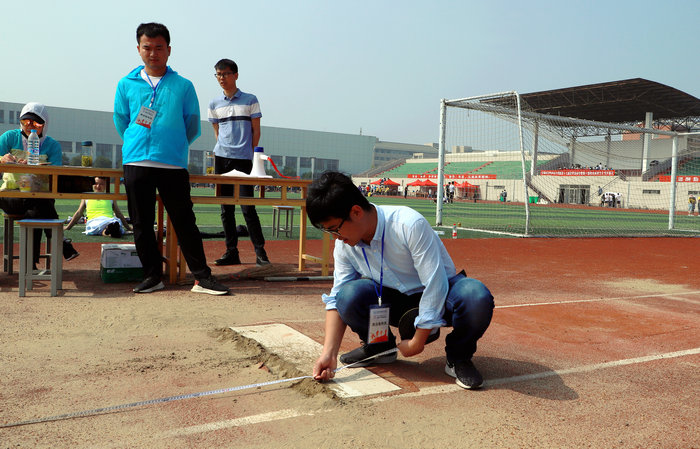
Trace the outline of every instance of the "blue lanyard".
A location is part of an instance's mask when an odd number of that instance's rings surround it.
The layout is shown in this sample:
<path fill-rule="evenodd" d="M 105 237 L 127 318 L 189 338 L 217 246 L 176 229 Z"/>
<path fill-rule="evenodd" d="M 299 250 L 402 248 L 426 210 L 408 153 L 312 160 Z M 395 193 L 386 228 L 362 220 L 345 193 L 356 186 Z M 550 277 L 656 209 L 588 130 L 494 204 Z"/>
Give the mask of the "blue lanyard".
<path fill-rule="evenodd" d="M 385 227 L 382 232 L 381 249 L 380 277 L 379 287 L 378 290 L 375 282 L 374 286 L 375 290 L 378 298 L 378 303 L 381 307 L 382 300 L 383 284 L 383 263 L 384 243 Z M 369 270 L 371 277 L 371 267 L 365 252 L 365 248 L 362 248 L 362 251 Z"/>
<path fill-rule="evenodd" d="M 149 106 L 150 109 L 152 107 L 155 99 L 157 87 L 159 86 L 162 79 L 167 73 L 163 75 L 157 85 L 154 86 L 154 85 L 147 72 L 144 69 L 144 74 L 146 75 L 148 82 L 153 90 Z"/>

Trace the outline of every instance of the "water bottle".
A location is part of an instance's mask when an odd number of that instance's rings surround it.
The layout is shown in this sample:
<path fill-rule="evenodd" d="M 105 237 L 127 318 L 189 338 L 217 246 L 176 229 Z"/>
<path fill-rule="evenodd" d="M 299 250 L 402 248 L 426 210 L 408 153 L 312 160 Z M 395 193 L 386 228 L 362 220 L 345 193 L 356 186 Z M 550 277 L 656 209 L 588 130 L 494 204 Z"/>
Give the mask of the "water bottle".
<path fill-rule="evenodd" d="M 457 238 L 457 228 L 456 224 L 453 224 L 452 231 L 452 238 L 455 239 Z"/>
<path fill-rule="evenodd" d="M 39 153 L 40 155 L 40 140 L 36 131 L 37 130 L 32 129 L 30 134 L 28 138 L 27 150 L 28 154 L 27 163 L 30 165 L 38 165 L 40 160 Z"/>

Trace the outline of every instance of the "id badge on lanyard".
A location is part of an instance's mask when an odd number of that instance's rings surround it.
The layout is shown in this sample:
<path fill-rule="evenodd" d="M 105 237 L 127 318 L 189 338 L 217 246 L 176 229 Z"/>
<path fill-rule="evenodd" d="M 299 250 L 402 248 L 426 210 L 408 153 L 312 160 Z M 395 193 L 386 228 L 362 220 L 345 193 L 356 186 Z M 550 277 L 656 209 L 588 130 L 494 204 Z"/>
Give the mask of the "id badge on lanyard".
<path fill-rule="evenodd" d="M 378 304 L 370 306 L 370 318 L 369 327 L 368 344 L 387 342 L 388 340 L 389 321 L 390 309 L 388 305 L 383 305 Z"/>
<path fill-rule="evenodd" d="M 380 277 L 379 288 L 375 287 L 378 299 L 378 304 L 370 306 L 368 339 L 367 340 L 368 344 L 388 342 L 390 311 L 389 305 L 382 305 L 383 275 L 384 232 L 383 230 L 382 235 Z M 362 251 L 371 275 L 371 268 L 363 247 Z"/>
<path fill-rule="evenodd" d="M 135 123 L 150 129 L 157 113 L 157 111 L 152 108 L 155 99 L 156 93 L 157 88 L 160 83 L 160 80 L 155 87 L 146 72 L 146 76 L 150 85 L 152 89 L 152 94 L 149 106 L 141 106 L 139 113 L 135 120 Z"/>
<path fill-rule="evenodd" d="M 143 126 L 150 129 L 156 115 L 157 111 L 143 105 L 140 110 L 138 115 L 135 120 L 136 124 Z"/>

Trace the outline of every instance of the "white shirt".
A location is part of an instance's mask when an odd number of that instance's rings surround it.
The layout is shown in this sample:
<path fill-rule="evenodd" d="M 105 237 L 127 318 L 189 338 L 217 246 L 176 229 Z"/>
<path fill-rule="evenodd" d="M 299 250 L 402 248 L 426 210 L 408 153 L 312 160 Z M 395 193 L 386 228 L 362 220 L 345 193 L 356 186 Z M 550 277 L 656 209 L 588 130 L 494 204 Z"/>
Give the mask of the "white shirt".
<path fill-rule="evenodd" d="M 336 295 L 345 283 L 364 277 L 379 283 L 382 263 L 382 234 L 384 231 L 383 285 L 407 295 L 423 292 L 419 305 L 419 314 L 416 320 L 416 327 L 428 329 L 447 325 L 444 319 L 445 302 L 449 289 L 448 280 L 456 274 L 455 266 L 444 245 L 425 218 L 413 209 L 403 206 L 374 206 L 377 212 L 377 225 L 374 236 L 369 245 L 361 241 L 353 247 L 336 238 L 334 252 L 334 284 L 330 293 L 323 296 L 323 301 L 326 305 L 326 310 L 336 309 Z M 371 270 L 368 266 L 362 251 L 364 247 Z"/>

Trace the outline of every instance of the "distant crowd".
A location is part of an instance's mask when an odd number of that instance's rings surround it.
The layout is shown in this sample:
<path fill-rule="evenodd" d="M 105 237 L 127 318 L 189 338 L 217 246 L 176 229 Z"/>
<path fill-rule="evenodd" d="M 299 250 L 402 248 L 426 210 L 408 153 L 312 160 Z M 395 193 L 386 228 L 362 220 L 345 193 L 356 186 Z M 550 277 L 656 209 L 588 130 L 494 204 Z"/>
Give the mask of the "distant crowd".
<path fill-rule="evenodd" d="M 584 166 L 580 164 L 571 164 L 569 168 L 569 169 L 580 170 L 613 170 L 613 168 L 605 165 L 601 163 L 600 163 L 595 166 Z"/>

